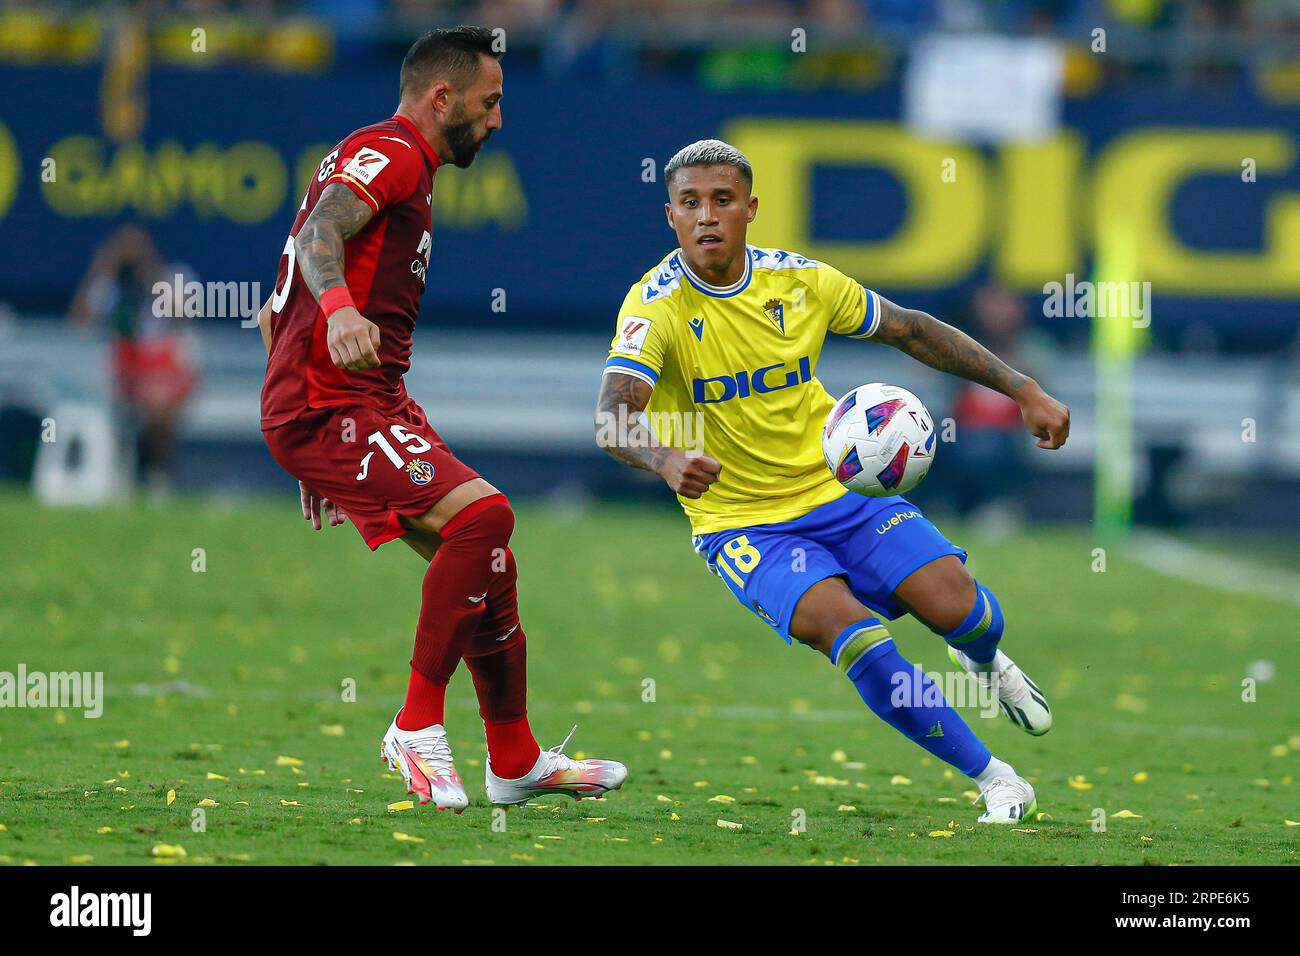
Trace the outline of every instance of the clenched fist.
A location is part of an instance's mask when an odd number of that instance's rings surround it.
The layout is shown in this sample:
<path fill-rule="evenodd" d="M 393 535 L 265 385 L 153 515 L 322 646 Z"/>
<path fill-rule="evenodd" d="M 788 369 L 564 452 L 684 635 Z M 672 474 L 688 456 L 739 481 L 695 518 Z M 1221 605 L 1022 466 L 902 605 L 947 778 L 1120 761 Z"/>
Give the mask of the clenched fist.
<path fill-rule="evenodd" d="M 1048 450 L 1060 448 L 1068 438 L 1070 423 L 1070 413 L 1068 407 L 1051 397 L 1034 382 L 1025 396 L 1016 396 L 1026 428 L 1038 439 L 1037 446 Z"/>
<path fill-rule="evenodd" d="M 354 307 L 338 308 L 327 320 L 327 343 L 333 363 L 340 368 L 351 371 L 377 368 L 380 364 L 378 353 L 380 342 L 380 332 L 377 325 L 364 317 Z"/>
<path fill-rule="evenodd" d="M 659 467 L 658 473 L 673 491 L 686 498 L 698 499 L 707 491 L 709 486 L 719 479 L 722 466 L 716 459 L 704 454 L 690 454 L 674 449 Z"/>

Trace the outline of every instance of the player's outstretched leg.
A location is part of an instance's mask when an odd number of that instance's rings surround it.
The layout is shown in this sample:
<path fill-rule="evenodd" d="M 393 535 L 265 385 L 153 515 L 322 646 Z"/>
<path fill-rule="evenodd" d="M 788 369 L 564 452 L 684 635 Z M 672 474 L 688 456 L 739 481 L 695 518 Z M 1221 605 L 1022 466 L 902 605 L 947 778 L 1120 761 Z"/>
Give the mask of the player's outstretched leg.
<path fill-rule="evenodd" d="M 1004 761 L 996 759 L 944 697 L 940 689 L 924 673 L 901 656 L 883 622 L 857 601 L 841 578 L 829 578 L 815 584 L 800 599 L 790 629 L 794 637 L 822 651 L 851 682 L 871 711 L 918 745 L 976 782 L 986 809 L 978 819 L 984 823 L 1013 823 L 1036 812 L 1034 789 Z"/>
<path fill-rule="evenodd" d="M 486 785 L 489 802 L 500 805 L 518 804 L 546 793 L 564 793 L 576 797 L 597 796 L 621 786 L 628 774 L 623 764 L 608 760 L 575 760 L 563 754 L 563 745 L 543 752 L 535 741 L 526 714 L 526 637 L 519 618 L 517 602 L 517 568 L 513 552 L 505 550 L 488 593 L 486 611 L 463 657 L 473 676 L 488 743 Z"/>
<path fill-rule="evenodd" d="M 430 560 L 422 582 L 422 599 L 406 700 L 384 737 L 381 753 L 393 769 L 402 772 L 409 793 L 416 794 L 422 803 L 434 802 L 440 809 L 462 809 L 469 803 L 455 766 L 443 722 L 445 687 L 484 615 L 486 599 L 494 573 L 493 564 L 506 552 L 515 519 L 504 494 L 490 493 L 469 502 L 436 527 L 424 527 L 416 520 L 410 530 L 440 541 Z"/>
<path fill-rule="evenodd" d="M 997 695 L 1001 710 L 1010 721 L 1031 735 L 1040 736 L 1048 732 L 1052 724 L 1052 715 L 1042 690 L 998 647 L 1004 631 L 1004 618 L 999 602 L 991 590 L 971 577 L 957 557 L 947 556 L 922 567 L 898 586 L 897 596 L 924 623 L 948 642 L 950 659 Z"/>

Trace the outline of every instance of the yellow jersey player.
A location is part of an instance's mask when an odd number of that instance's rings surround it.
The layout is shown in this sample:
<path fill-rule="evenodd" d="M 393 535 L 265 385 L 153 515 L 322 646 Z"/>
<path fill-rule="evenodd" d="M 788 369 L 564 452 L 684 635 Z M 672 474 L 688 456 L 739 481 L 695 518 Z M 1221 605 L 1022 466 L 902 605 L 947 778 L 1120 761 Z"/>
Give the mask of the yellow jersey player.
<path fill-rule="evenodd" d="M 884 622 L 909 612 L 947 642 L 951 658 L 997 695 L 1003 714 L 1032 735 L 1047 733 L 1052 715 L 1040 689 L 999 649 L 1004 617 L 992 591 L 965 571 L 966 552 L 948 541 L 914 505 L 900 497 L 867 498 L 846 492 L 824 465 L 819 432 L 834 401 L 814 375 L 827 332 L 893 346 L 929 366 L 998 390 L 1018 402 L 1027 427 L 1043 448 L 1059 448 L 1069 435 L 1069 410 L 963 333 L 922 312 L 903 309 L 828 265 L 788 251 L 747 245 L 746 230 L 758 212 L 751 165 L 740 151 L 718 140 L 703 140 L 680 150 L 665 167 L 666 217 L 680 245 L 631 287 L 622 305 L 604 372 L 597 411 L 597 442 L 618 461 L 659 474 L 676 493 L 691 522 L 696 550 L 739 600 L 787 641 L 796 640 L 821 652 L 851 680 L 870 709 L 914 742 L 976 781 L 985 806 L 980 822 L 1012 824 L 1036 811 L 1034 788 L 977 737 L 928 678 L 899 654 Z"/>

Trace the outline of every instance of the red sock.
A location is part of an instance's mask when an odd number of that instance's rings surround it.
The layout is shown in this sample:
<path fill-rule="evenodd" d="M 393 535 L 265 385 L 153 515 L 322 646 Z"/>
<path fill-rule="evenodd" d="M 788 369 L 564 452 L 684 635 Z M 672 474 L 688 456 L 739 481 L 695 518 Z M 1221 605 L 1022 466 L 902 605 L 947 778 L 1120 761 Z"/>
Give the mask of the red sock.
<path fill-rule="evenodd" d="M 540 752 L 526 717 L 527 670 L 525 634 L 519 620 L 517 600 L 517 568 L 513 552 L 506 550 L 504 565 L 492 579 L 486 603 L 487 609 L 464 653 L 464 659 L 471 672 L 487 736 L 488 749 L 493 772 L 507 779 L 520 778 L 532 769 Z"/>
<path fill-rule="evenodd" d="M 432 711 L 430 686 L 438 687 L 436 712 L 441 720 L 444 690 L 469 642 L 481 624 L 486 608 L 486 598 L 503 554 L 505 554 L 515 518 L 504 495 L 496 494 L 470 503 L 446 524 L 442 531 L 443 542 L 431 560 L 422 581 L 422 602 L 411 663 L 412 674 L 407 701 L 408 712 L 402 715 L 398 726 L 404 729 L 420 729 L 429 723 L 408 727 Z"/>
<path fill-rule="evenodd" d="M 446 685 L 435 683 L 413 668 L 411 671 L 405 703 L 396 720 L 399 729 L 410 731 L 420 730 L 433 725 L 444 723 L 444 710 Z"/>
<path fill-rule="evenodd" d="M 504 723 L 484 722 L 492 771 L 499 777 L 516 780 L 532 770 L 540 753 L 540 748 L 533 735 L 526 716 L 517 720 Z"/>

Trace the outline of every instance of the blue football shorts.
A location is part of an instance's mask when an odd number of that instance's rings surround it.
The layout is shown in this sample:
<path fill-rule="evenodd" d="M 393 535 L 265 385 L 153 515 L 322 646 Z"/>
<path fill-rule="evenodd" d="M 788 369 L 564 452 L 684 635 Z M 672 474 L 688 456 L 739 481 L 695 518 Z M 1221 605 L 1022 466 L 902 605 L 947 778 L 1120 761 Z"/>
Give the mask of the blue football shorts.
<path fill-rule="evenodd" d="M 916 506 L 899 496 L 873 498 L 847 493 L 795 520 L 733 529 L 693 537 L 695 549 L 743 605 L 771 626 L 789 644 L 792 640 L 789 628 L 798 601 L 813 584 L 833 576 L 843 577 L 858 600 L 885 619 L 893 620 L 907 612 L 892 596 L 899 584 L 915 570 L 945 555 L 955 555 L 965 562 L 968 553 L 947 540 Z"/>

